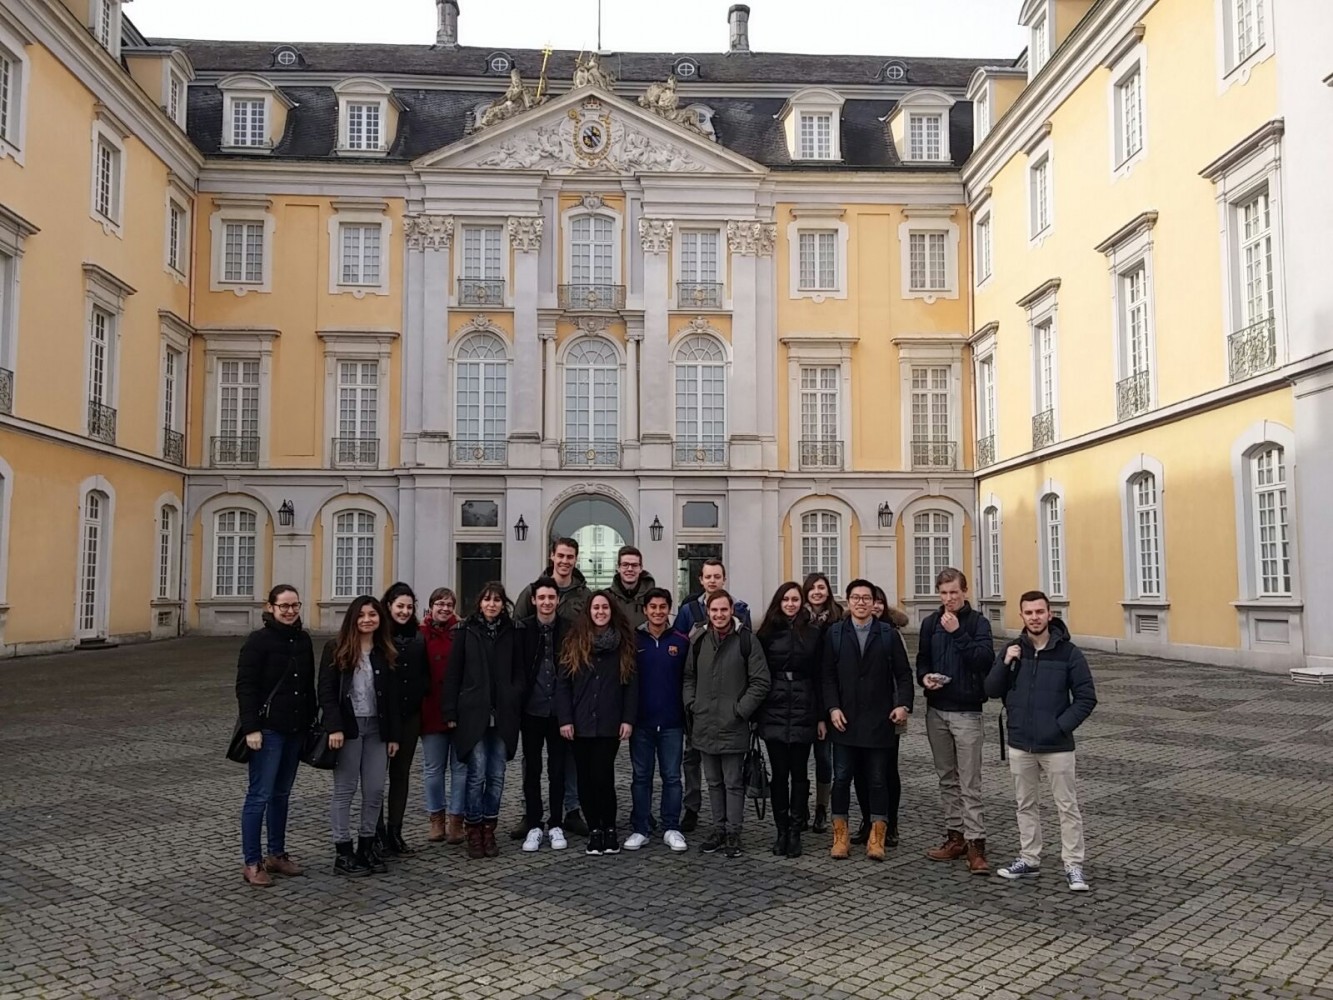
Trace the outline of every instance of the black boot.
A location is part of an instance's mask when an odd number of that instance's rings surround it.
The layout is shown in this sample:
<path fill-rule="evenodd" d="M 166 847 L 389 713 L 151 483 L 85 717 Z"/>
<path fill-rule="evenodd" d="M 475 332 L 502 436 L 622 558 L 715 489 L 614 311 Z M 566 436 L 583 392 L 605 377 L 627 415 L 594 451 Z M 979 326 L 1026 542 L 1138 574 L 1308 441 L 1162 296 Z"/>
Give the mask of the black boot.
<path fill-rule="evenodd" d="M 826 806 L 822 805 L 817 805 L 815 810 L 813 822 L 811 828 L 812 832 L 821 834 L 828 831 L 828 811 Z"/>
<path fill-rule="evenodd" d="M 334 872 L 337 876 L 360 877 L 369 876 L 370 868 L 364 864 L 355 852 L 351 841 L 335 843 L 336 854 Z"/>
<path fill-rule="evenodd" d="M 776 837 L 771 849 L 771 853 L 776 856 L 785 856 L 787 852 L 790 833 L 789 815 L 786 811 L 781 812 L 774 810 L 774 818 L 776 829 Z"/>
<path fill-rule="evenodd" d="M 896 823 L 891 823 L 888 827 L 886 837 L 886 847 L 895 848 L 899 846 L 900 841 L 898 828 Z"/>
<path fill-rule="evenodd" d="M 390 837 L 389 829 L 385 823 L 382 811 L 377 824 L 376 833 L 373 839 L 374 854 L 378 856 L 381 861 L 399 861 L 398 856 Z"/>
<path fill-rule="evenodd" d="M 410 857 L 415 855 L 416 851 L 407 844 L 402 835 L 402 827 L 398 825 L 388 827 L 388 841 L 392 848 L 393 853 L 400 857 Z"/>
<path fill-rule="evenodd" d="M 690 833 L 696 830 L 698 822 L 698 811 L 686 808 L 684 811 L 680 824 L 680 832 L 685 833 Z"/>
<path fill-rule="evenodd" d="M 868 842 L 870 831 L 870 823 L 864 816 L 856 833 L 850 838 L 850 843 L 854 845 L 864 845 Z"/>
<path fill-rule="evenodd" d="M 562 830 L 567 834 L 573 834 L 577 836 L 585 836 L 590 835 L 589 827 L 579 809 L 575 809 L 566 813 L 561 824 Z M 522 839 L 527 835 L 525 830 L 522 835 L 516 839 Z"/>
<path fill-rule="evenodd" d="M 792 827 L 789 834 L 786 853 L 787 858 L 799 858 L 802 854 L 801 831 L 799 827 Z"/>
<path fill-rule="evenodd" d="M 382 874 L 387 872 L 387 866 L 376 850 L 374 837 L 359 837 L 356 856 L 357 861 L 365 867 L 367 873 L 376 874 Z"/>

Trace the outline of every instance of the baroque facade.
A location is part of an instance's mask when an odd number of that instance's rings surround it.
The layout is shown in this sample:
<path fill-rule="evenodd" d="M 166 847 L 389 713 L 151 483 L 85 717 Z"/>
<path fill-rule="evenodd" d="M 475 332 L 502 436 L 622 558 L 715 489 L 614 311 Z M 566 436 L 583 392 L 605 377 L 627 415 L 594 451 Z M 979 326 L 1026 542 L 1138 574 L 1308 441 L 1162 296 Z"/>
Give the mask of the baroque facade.
<path fill-rule="evenodd" d="M 1107 540 L 1123 536 L 1128 574 L 1147 459 L 1122 488 L 1102 482 L 1108 460 L 1128 467 L 1132 450 L 1166 466 L 1167 448 L 1133 436 L 1226 434 L 1232 409 L 1300 435 L 1295 398 L 1323 397 L 1281 386 L 1300 359 L 1312 378 L 1322 340 L 1305 310 L 1306 341 L 1281 346 L 1281 359 L 1215 385 L 1201 382 L 1202 312 L 1150 341 L 1155 367 L 1145 394 L 1137 346 L 1117 359 L 1144 411 L 1106 422 L 1098 409 L 1104 378 L 1095 311 L 1197 299 L 1202 242 L 1219 240 L 1176 144 L 1217 148 L 1225 179 L 1241 149 L 1262 153 L 1292 143 L 1291 97 L 1272 78 L 1287 57 L 1307 75 L 1318 59 L 1263 0 L 1030 0 L 1021 12 L 1034 44 L 1015 60 L 790 56 L 749 51 L 747 8 L 728 11 L 728 50 L 719 54 L 573 54 L 459 45 L 456 0 L 439 0 L 435 45 L 264 44 L 143 38 L 113 0 L 5 0 L 0 8 L 0 586 L 12 583 L 2 641 L 12 651 L 197 631 L 238 632 L 257 624 L 263 596 L 274 579 L 295 584 L 307 600 L 306 622 L 332 628 L 352 597 L 402 578 L 422 589 L 454 583 L 466 597 L 486 578 L 521 586 L 543 564 L 547 538 L 574 534 L 594 583 L 609 581 L 615 548 L 629 541 L 643 550 L 648 569 L 682 595 L 711 554 L 727 560 L 732 587 L 753 604 L 783 579 L 820 568 L 840 586 L 857 574 L 873 578 L 917 616 L 933 607 L 934 571 L 947 563 L 979 568 L 985 606 L 999 626 L 1018 626 L 1016 602 L 1004 598 L 1045 579 L 1077 634 L 1108 643 L 1246 660 L 1243 630 L 1275 636 L 1273 620 L 1288 622 L 1272 664 L 1329 654 L 1301 609 L 1318 543 L 1298 526 L 1300 506 L 1252 477 L 1319 485 L 1318 442 L 1298 444 L 1265 425 L 1261 440 L 1240 448 L 1241 470 L 1269 454 L 1209 533 L 1159 481 L 1157 573 L 1173 570 L 1171 604 L 1137 584 L 1130 597 L 1112 581 Z M 1109 98 L 1100 58 L 1120 72 L 1138 51 L 1178 55 L 1182 25 L 1222 25 L 1217 59 L 1242 51 L 1225 27 L 1253 7 L 1267 51 L 1216 74 L 1196 41 L 1200 84 L 1227 114 L 1181 131 L 1162 120 L 1199 97 L 1142 58 L 1140 104 Z M 1174 534 L 1213 539 L 1212 565 L 1261 503 L 1281 529 L 1281 558 L 1249 548 L 1261 571 L 1306 583 L 1259 595 L 1192 599 L 1184 559 L 1204 555 Z M 1078 133 L 1097 112 L 1127 150 L 1129 125 L 1115 108 L 1136 108 L 1141 147 L 1104 170 Z M 1118 275 L 1151 260 L 1151 291 L 1088 268 L 1088 247 Z M 1320 162 L 1306 135 L 1303 169 L 1278 176 L 1288 203 Z M 1059 303 L 1061 345 L 1023 362 Z M 1276 224 L 1272 258 L 1291 272 L 1299 252 Z M 1012 430 L 1032 415 L 1052 425 L 1039 441 Z M 1179 176 L 1179 190 L 1148 204 L 1157 184 Z M 1284 299 L 1283 337 L 1298 324 L 1293 298 Z"/>

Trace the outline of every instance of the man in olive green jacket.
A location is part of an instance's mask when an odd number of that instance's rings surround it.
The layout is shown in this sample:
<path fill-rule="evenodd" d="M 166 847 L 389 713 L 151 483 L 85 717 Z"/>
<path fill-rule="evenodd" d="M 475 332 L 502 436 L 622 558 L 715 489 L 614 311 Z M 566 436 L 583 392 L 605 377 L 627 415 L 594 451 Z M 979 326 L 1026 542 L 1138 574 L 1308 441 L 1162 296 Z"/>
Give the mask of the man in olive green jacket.
<path fill-rule="evenodd" d="M 724 847 L 727 858 L 739 856 L 745 792 L 743 766 L 750 739 L 750 719 L 757 713 L 769 690 L 772 681 L 761 645 L 734 615 L 733 600 L 724 589 L 707 596 L 708 627 L 693 639 L 684 675 L 683 700 L 691 726 L 692 745 L 699 750 L 703 772 L 708 781 L 710 804 L 715 826 L 712 834 L 701 846 L 702 853 L 711 854 Z"/>

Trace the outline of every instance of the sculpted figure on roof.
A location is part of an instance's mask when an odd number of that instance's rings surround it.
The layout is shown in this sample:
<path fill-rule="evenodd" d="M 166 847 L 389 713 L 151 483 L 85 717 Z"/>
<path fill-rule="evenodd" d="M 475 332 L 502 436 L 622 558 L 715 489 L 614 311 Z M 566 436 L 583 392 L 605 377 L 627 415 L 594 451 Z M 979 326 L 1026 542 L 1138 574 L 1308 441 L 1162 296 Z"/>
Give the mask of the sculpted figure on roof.
<path fill-rule="evenodd" d="M 487 107 L 476 124 L 476 128 L 482 129 L 506 120 L 546 102 L 546 96 L 538 97 L 532 89 L 524 85 L 519 70 L 514 67 L 511 71 L 511 81 L 508 90 L 499 98 Z"/>
<path fill-rule="evenodd" d="M 591 86 L 598 87 L 609 92 L 613 89 L 613 81 L 609 73 L 601 68 L 598 54 L 594 52 L 589 54 L 586 58 L 579 56 L 573 79 L 573 85 L 575 89 Z"/>
<path fill-rule="evenodd" d="M 706 135 L 705 131 L 700 125 L 697 114 L 687 109 L 680 109 L 676 88 L 676 76 L 670 73 L 664 83 L 652 83 L 646 93 L 638 99 L 638 105 L 663 118 L 701 135 Z"/>

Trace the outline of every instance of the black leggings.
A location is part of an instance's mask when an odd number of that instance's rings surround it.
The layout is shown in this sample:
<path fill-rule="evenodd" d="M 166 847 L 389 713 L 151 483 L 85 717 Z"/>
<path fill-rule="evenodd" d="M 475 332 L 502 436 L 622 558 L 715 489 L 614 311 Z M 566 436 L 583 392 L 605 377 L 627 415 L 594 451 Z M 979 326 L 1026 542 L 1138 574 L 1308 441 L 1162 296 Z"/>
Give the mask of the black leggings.
<path fill-rule="evenodd" d="M 525 809 L 525 825 L 530 829 L 543 826 L 542 767 L 542 750 L 546 750 L 550 812 L 549 826 L 559 826 L 562 820 L 566 781 L 567 741 L 560 737 L 558 720 L 554 717 L 539 717 L 523 714 L 521 724 L 521 734 L 523 751 L 522 778 Z"/>
<path fill-rule="evenodd" d="M 770 789 L 775 821 L 779 828 L 787 826 L 789 822 L 798 825 L 807 818 L 809 791 L 808 767 L 812 744 L 808 743 L 791 744 L 773 740 L 765 741 L 772 772 Z"/>
<path fill-rule="evenodd" d="M 389 825 L 399 827 L 403 825 L 408 801 L 414 756 L 421 728 L 421 714 L 417 712 L 403 719 L 398 752 L 389 760 L 387 805 Z"/>
<path fill-rule="evenodd" d="M 578 737 L 573 744 L 581 807 L 590 830 L 613 830 L 616 826 L 617 801 L 615 783 L 615 763 L 620 744 L 617 737 Z"/>

